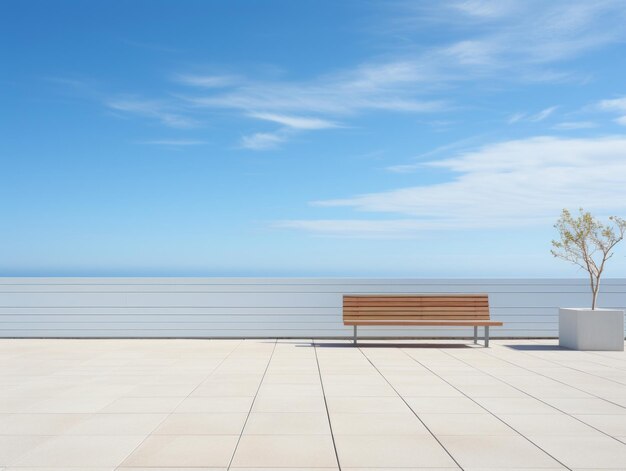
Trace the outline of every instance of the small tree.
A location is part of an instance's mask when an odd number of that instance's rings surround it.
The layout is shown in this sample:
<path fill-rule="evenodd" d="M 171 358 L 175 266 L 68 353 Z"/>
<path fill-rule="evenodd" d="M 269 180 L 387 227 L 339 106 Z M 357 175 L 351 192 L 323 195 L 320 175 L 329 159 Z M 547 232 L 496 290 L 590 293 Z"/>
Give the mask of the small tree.
<path fill-rule="evenodd" d="M 600 280 L 606 263 L 613 255 L 612 249 L 624 238 L 626 231 L 626 220 L 613 216 L 609 217 L 610 225 L 604 225 L 589 213 L 580 208 L 578 217 L 573 217 L 568 210 L 564 209 L 558 221 L 554 226 L 559 232 L 560 240 L 551 242 L 553 247 L 551 251 L 553 256 L 571 262 L 587 271 L 589 275 L 592 294 L 592 310 L 595 310 L 600 284 Z"/>

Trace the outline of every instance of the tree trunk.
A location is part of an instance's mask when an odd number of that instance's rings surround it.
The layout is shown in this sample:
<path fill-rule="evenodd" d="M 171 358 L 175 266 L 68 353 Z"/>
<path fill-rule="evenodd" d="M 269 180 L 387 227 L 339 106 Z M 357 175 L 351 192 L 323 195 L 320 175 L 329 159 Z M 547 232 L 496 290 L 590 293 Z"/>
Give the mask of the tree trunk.
<path fill-rule="evenodd" d="M 597 301 L 597 297 L 599 292 L 599 280 L 596 280 L 596 282 L 593 290 L 592 309 L 593 310 L 595 310 Z"/>
<path fill-rule="evenodd" d="M 595 306 L 597 294 L 596 284 L 594 278 L 594 277 L 590 269 L 589 270 L 590 284 L 592 295 L 592 305 L 591 309 L 595 311 Z"/>

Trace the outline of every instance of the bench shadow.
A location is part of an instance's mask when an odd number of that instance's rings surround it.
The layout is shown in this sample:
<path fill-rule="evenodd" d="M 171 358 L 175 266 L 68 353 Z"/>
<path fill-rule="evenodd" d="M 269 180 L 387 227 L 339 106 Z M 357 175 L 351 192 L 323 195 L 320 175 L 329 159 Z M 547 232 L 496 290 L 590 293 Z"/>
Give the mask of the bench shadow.
<path fill-rule="evenodd" d="M 437 348 L 452 348 L 456 349 L 473 348 L 469 345 L 459 344 L 439 343 L 435 344 L 427 343 L 373 343 L 365 341 L 359 341 L 356 346 L 360 348 L 414 348 L 418 349 Z M 320 348 L 355 348 L 354 343 L 318 343 L 312 342 L 314 343 L 303 344 L 297 345 L 300 347 L 312 347 L 314 346 Z"/>
<path fill-rule="evenodd" d="M 568 349 L 560 347 L 557 345 L 511 345 L 502 345 L 511 349 L 521 351 L 569 351 Z"/>

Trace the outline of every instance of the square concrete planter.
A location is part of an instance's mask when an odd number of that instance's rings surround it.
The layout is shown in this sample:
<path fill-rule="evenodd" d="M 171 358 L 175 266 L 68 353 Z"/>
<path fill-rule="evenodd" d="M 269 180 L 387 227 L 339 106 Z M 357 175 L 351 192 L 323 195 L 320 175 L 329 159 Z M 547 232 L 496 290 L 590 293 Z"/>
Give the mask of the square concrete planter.
<path fill-rule="evenodd" d="M 579 350 L 624 351 L 624 311 L 622 310 L 570 308 L 560 308 L 559 313 L 559 346 L 570 349 Z"/>

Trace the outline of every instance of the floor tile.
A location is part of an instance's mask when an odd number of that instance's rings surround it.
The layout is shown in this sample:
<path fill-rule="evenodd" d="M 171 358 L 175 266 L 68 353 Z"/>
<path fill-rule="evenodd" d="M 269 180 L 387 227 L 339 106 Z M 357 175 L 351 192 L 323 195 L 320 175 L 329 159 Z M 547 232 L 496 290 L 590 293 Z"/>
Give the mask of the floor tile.
<path fill-rule="evenodd" d="M 153 434 L 158 435 L 237 435 L 241 434 L 248 413 L 175 413 L 170 415 L 154 430 Z"/>
<path fill-rule="evenodd" d="M 339 467 L 317 467 L 313 468 L 309 467 L 281 467 L 279 471 L 339 471 Z M 229 469 L 236 471 L 269 471 L 269 468 L 255 467 L 232 467 Z"/>
<path fill-rule="evenodd" d="M 28 408 L 28 412 L 35 413 L 96 413 L 116 400 L 116 396 L 101 396 L 95 393 L 81 397 L 74 397 L 62 396 L 50 398 L 36 402 Z"/>
<path fill-rule="evenodd" d="M 30 467 L 28 466 L 69 468 L 76 467 L 95 467 L 118 466 L 143 440 L 144 436 L 118 436 L 58 436 L 46 441 L 23 456 L 11 465 L 21 467 Z"/>
<path fill-rule="evenodd" d="M 624 417 L 620 415 L 609 415 L 603 414 L 599 415 L 589 414 L 582 414 L 574 416 L 582 421 L 612 436 L 626 436 L 626 421 Z"/>
<path fill-rule="evenodd" d="M 43 436 L 20 436 L 0 435 L 0 466 L 6 466 L 12 464 L 17 460 L 40 445 L 46 442 L 51 437 Z"/>
<path fill-rule="evenodd" d="M 256 394 L 259 387 L 259 382 L 253 381 L 243 381 L 245 382 L 217 383 L 218 382 L 200 386 L 191 393 L 191 397 L 195 397 L 200 396 L 200 397 L 241 396 L 253 396 Z"/>
<path fill-rule="evenodd" d="M 574 418 L 564 414 L 554 415 L 556 414 L 530 414 L 526 415 L 518 414 L 499 414 L 500 418 L 523 435 L 546 435 L 575 436 L 597 436 L 602 434 L 596 430 Z"/>
<path fill-rule="evenodd" d="M 403 467 L 408 468 L 429 467 L 454 467 L 455 463 L 445 451 L 432 436 L 392 436 L 382 435 L 376 436 L 354 435 L 337 435 L 335 439 L 339 458 L 342 468 L 394 468 Z"/>
<path fill-rule="evenodd" d="M 569 436 L 530 436 L 529 438 L 566 465 L 573 468 L 581 468 L 600 469 L 609 468 L 626 469 L 626 445 L 606 436 L 593 437 Z"/>
<path fill-rule="evenodd" d="M 248 413 L 252 404 L 253 397 L 243 396 L 245 397 L 190 397 L 182 401 L 175 410 L 176 413 Z"/>
<path fill-rule="evenodd" d="M 228 467 L 162 467 L 128 467 L 123 466 L 115 468 L 115 471 L 228 471 Z M 15 471 L 21 471 L 20 469 Z M 45 469 L 40 471 L 46 471 Z"/>
<path fill-rule="evenodd" d="M 66 435 L 147 435 L 153 431 L 167 416 L 167 414 L 157 414 L 147 413 L 143 414 L 128 413 L 124 414 L 112 413 L 102 413 L 100 414 L 94 414 L 76 423 L 65 432 Z"/>
<path fill-rule="evenodd" d="M 249 417 L 245 427 L 244 434 L 249 435 L 329 435 L 330 429 L 327 414 L 318 412 L 314 413 L 268 413 L 252 412 Z"/>
<path fill-rule="evenodd" d="M 570 414 L 594 414 L 617 415 L 622 415 L 625 422 L 626 420 L 626 408 L 598 398 L 551 398 L 544 401 L 564 412 Z"/>
<path fill-rule="evenodd" d="M 276 383 L 266 384 L 265 383 L 261 385 L 258 393 L 258 397 L 293 397 L 322 396 L 322 391 L 321 384 L 317 383 L 311 384 Z"/>
<path fill-rule="evenodd" d="M 279 468 L 288 467 L 335 467 L 337 463 L 332 441 L 330 435 L 296 435 L 282 436 L 260 435 L 244 435 L 241 439 L 232 464 L 234 468 L 245 467 Z"/>
<path fill-rule="evenodd" d="M 562 414 L 558 410 L 536 399 L 528 397 L 504 397 L 502 398 L 490 397 L 475 398 L 477 402 L 489 411 L 495 414 Z"/>
<path fill-rule="evenodd" d="M 0 435 L 58 435 L 63 433 L 79 422 L 90 416 L 90 414 L 69 414 L 43 413 L 41 414 L 0 414 Z"/>
<path fill-rule="evenodd" d="M 331 413 L 331 422 L 334 435 L 428 435 L 429 433 L 422 423 L 414 414 L 407 410 L 406 412 L 400 413 Z"/>
<path fill-rule="evenodd" d="M 328 408 L 331 413 L 353 413 L 400 412 L 400 413 L 409 411 L 408 406 L 398 397 L 327 397 Z"/>
<path fill-rule="evenodd" d="M 502 470 L 512 468 L 541 468 L 560 467 L 558 463 L 547 454 L 521 436 L 438 436 L 442 443 L 464 469 L 481 468 L 489 468 Z"/>
<path fill-rule="evenodd" d="M 128 467 L 227 467 L 237 444 L 238 436 L 234 435 L 173 435 L 169 436 L 161 435 L 148 437 L 121 465 Z"/>
<path fill-rule="evenodd" d="M 150 397 L 146 398 L 140 397 L 124 397 L 113 401 L 105 407 L 98 410 L 99 413 L 171 413 L 178 405 L 183 400 L 179 397 Z"/>
<path fill-rule="evenodd" d="M 252 408 L 252 412 L 316 412 L 325 413 L 326 407 L 323 396 L 306 396 L 302 397 L 294 396 L 289 397 L 257 397 Z"/>
<path fill-rule="evenodd" d="M 437 436 L 442 435 L 459 435 L 463 436 L 482 435 L 519 435 L 512 428 L 508 426 L 496 417 L 488 413 L 478 414 L 451 414 L 447 413 L 439 414 L 428 414 L 420 414 L 420 417 L 431 432 Z"/>
<path fill-rule="evenodd" d="M 485 413 L 485 410 L 473 401 L 465 397 L 406 397 L 405 399 L 409 405 L 418 415 L 424 413 L 456 413 L 460 414 L 475 413 Z"/>

